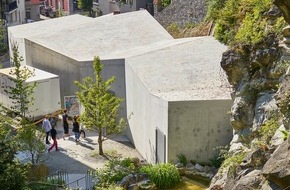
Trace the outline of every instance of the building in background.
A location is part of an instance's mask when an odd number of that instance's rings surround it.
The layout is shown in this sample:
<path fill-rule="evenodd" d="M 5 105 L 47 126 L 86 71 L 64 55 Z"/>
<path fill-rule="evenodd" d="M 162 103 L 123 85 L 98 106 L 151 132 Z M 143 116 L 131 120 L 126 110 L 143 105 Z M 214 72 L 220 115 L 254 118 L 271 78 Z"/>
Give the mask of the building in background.
<path fill-rule="evenodd" d="M 1 11 L 0 18 L 4 20 L 6 26 L 12 26 L 20 24 L 26 23 L 25 16 L 25 5 L 23 0 L 2 0 L 0 4 L 0 9 Z"/>
<path fill-rule="evenodd" d="M 146 9 L 152 16 L 154 12 L 153 9 L 153 0 L 98 0 L 98 4 L 103 14 L 103 15 L 108 14 L 115 12 L 119 12 L 122 13 L 134 11 L 142 9 Z"/>
<path fill-rule="evenodd" d="M 126 134 L 139 152 L 149 163 L 168 162 L 177 159 L 177 155 L 183 153 L 189 160 L 202 161 L 208 161 L 215 156 L 213 148 L 226 145 L 232 138 L 233 132 L 227 112 L 231 109 L 232 101 L 227 81 L 222 81 L 220 62 L 223 52 L 228 48 L 210 36 L 192 38 L 174 39 L 146 10 L 91 18 L 78 15 L 64 17 L 8 28 L 10 41 L 22 42 L 19 49 L 21 55 L 25 55 L 25 64 L 59 75 L 61 99 L 68 96 L 74 96 L 78 89 L 72 82 L 79 81 L 88 76 L 94 77 L 92 65 L 94 56 L 99 56 L 103 65 L 102 76 L 105 80 L 115 75 L 116 81 L 112 84 L 111 89 L 116 95 L 125 100 L 121 103 L 119 115 L 128 119 Z M 69 107 L 71 101 L 67 101 Z"/>
<path fill-rule="evenodd" d="M 44 0 L 25 0 L 25 14 L 26 22 L 39 21 L 40 19 L 40 5 L 43 4 Z"/>
<path fill-rule="evenodd" d="M 46 6 L 52 7 L 52 10 L 56 12 L 61 11 L 62 13 L 62 15 L 68 15 L 73 14 L 74 8 L 74 2 L 77 2 L 73 0 L 46 0 L 45 3 Z"/>

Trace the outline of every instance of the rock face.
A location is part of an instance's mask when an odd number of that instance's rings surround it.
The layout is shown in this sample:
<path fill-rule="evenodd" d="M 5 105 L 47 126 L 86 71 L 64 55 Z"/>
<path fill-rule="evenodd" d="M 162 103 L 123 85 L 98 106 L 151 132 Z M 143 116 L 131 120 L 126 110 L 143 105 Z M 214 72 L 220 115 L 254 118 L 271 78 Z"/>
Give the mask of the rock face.
<path fill-rule="evenodd" d="M 290 4 L 289 0 L 274 0 L 274 3 L 282 12 L 286 22 L 289 24 L 290 24 Z"/>
<path fill-rule="evenodd" d="M 263 175 L 270 181 L 276 184 L 282 188 L 283 189 L 290 189 L 290 144 L 286 141 L 283 143 L 278 147 L 264 166 L 262 170 Z"/>
<path fill-rule="evenodd" d="M 234 132 L 234 137 L 230 145 L 230 152 L 233 157 L 241 152 L 245 153 L 241 164 L 237 164 L 234 168 L 230 166 L 223 168 L 215 175 L 211 183 L 210 188 L 212 190 L 216 189 L 233 190 L 261 189 L 265 190 L 276 189 L 274 190 L 290 189 L 290 140 L 289 136 L 290 112 L 290 71 L 289 67 L 290 55 L 290 26 L 283 29 L 283 38 L 282 43 L 273 35 L 269 35 L 260 46 L 246 46 L 241 50 L 236 52 L 235 48 L 230 49 L 223 54 L 221 65 L 227 74 L 229 83 L 232 85 L 234 102 L 231 111 L 231 122 Z M 281 9 L 286 21 L 290 24 L 290 0 L 275 0 L 274 3 Z M 272 21 L 274 17 L 280 15 L 277 8 L 273 7 L 267 14 Z M 275 121 L 275 123 L 270 123 L 270 121 Z"/>
<path fill-rule="evenodd" d="M 155 4 L 154 11 L 155 9 L 154 18 L 165 28 L 171 24 L 171 23 L 175 23 L 179 26 L 183 26 L 187 23 L 198 23 L 202 21 L 205 16 L 206 12 L 206 2 L 203 0 L 172 0 L 170 5 L 165 8 L 162 11 L 158 6 L 158 2 L 160 1 L 155 1 Z"/>

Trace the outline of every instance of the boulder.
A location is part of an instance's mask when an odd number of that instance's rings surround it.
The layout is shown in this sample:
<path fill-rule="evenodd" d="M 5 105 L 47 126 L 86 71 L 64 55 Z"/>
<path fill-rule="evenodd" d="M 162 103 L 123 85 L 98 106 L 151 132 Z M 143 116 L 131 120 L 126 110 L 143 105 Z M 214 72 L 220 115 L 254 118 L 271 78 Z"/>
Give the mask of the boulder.
<path fill-rule="evenodd" d="M 260 170 L 254 170 L 252 171 L 246 175 L 241 177 L 235 184 L 232 189 L 233 190 L 252 190 L 259 189 L 259 186 L 261 182 L 262 182 L 264 178 Z"/>
<path fill-rule="evenodd" d="M 266 163 L 267 159 L 265 155 L 266 152 L 264 150 L 260 149 L 257 149 L 247 153 L 243 161 L 240 165 L 243 168 L 247 168 L 251 167 L 256 168 Z"/>
<path fill-rule="evenodd" d="M 245 68 L 247 65 L 246 59 L 245 61 L 240 54 L 233 50 L 227 50 L 227 51 L 223 53 L 221 64 L 221 66 L 225 71 L 228 77 L 228 80 L 231 85 L 237 85 L 243 77 L 247 72 Z"/>
<path fill-rule="evenodd" d="M 235 131 L 236 130 L 241 130 L 246 128 L 252 124 L 253 120 L 253 110 L 252 106 L 248 103 L 246 99 L 242 97 L 236 97 L 232 106 L 231 111 L 230 121 Z"/>
<path fill-rule="evenodd" d="M 253 124 L 252 130 L 255 131 L 273 115 L 273 113 L 277 112 L 278 109 L 277 106 L 273 93 L 261 93 L 260 95 L 259 93 L 259 97 L 257 100 L 254 110 L 255 114 Z"/>
<path fill-rule="evenodd" d="M 285 139 L 284 133 L 283 135 L 282 131 L 286 131 L 286 129 L 284 125 L 282 124 L 278 129 L 273 136 L 271 140 L 271 147 L 274 147 L 275 148 L 282 144 L 285 140 L 284 137 Z"/>
<path fill-rule="evenodd" d="M 265 164 L 262 171 L 264 176 L 269 180 L 278 185 L 280 188 L 285 189 L 290 189 L 290 144 L 286 141 L 285 141 L 275 150 L 270 158 Z"/>

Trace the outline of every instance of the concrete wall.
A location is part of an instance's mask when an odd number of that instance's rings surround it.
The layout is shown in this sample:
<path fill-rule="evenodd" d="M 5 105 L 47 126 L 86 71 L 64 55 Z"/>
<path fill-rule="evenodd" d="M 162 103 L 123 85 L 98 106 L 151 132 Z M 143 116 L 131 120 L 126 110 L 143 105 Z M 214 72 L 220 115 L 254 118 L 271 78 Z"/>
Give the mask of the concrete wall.
<path fill-rule="evenodd" d="M 155 130 L 158 128 L 163 134 L 167 134 L 167 130 L 168 106 L 167 102 L 162 100 L 157 97 L 153 96 L 149 93 L 148 89 L 140 80 L 133 71 L 131 67 L 126 63 L 125 69 L 126 75 L 126 84 L 127 92 L 126 96 L 127 104 L 127 111 L 129 128 L 127 132 L 127 136 L 132 142 L 143 157 L 150 163 L 155 163 L 156 159 L 155 155 L 156 149 L 156 145 Z"/>
<path fill-rule="evenodd" d="M 80 62 L 46 48 L 30 41 L 26 40 L 25 42 L 26 46 L 26 50 L 27 64 L 54 74 L 59 75 L 60 79 L 60 86 L 61 104 L 64 108 L 63 97 L 66 96 L 71 96 L 76 94 L 74 93 L 78 90 L 73 81 L 82 81 L 82 79 L 89 76 L 95 79 L 93 68 L 93 61 Z M 126 101 L 125 103 L 126 93 L 124 67 L 124 59 L 118 59 L 114 60 L 103 60 L 101 61 L 104 65 L 102 73 L 103 79 L 105 80 L 115 75 L 116 79 L 112 86 L 111 90 L 114 91 L 117 96 L 124 99 L 124 102 L 121 103 L 120 112 L 120 117 L 126 118 Z"/>
<path fill-rule="evenodd" d="M 60 107 L 59 82 L 59 78 L 53 78 L 49 79 L 40 81 L 37 81 L 37 85 L 32 96 L 34 97 L 34 105 L 30 105 L 28 110 L 27 112 L 27 116 L 38 118 L 48 113 L 51 113 L 62 108 Z M 8 97 L 11 96 L 4 91 L 4 86 L 15 86 L 14 82 L 9 79 L 6 75 L 1 74 L 0 77 L 1 85 L 0 96 L 0 100 L 3 104 L 4 107 L 10 108 L 15 105 L 12 100 Z"/>
<path fill-rule="evenodd" d="M 50 79 L 42 81 L 38 81 L 37 86 L 34 91 L 34 97 L 35 99 L 34 104 L 35 105 L 31 106 L 31 112 L 28 112 L 29 115 L 37 117 L 42 116 L 48 113 L 51 113 L 60 109 L 61 109 L 60 89 L 59 78 L 52 78 L 54 79 Z"/>
<path fill-rule="evenodd" d="M 23 62 L 21 62 L 21 65 L 24 65 L 26 61 L 25 48 L 25 43 L 23 38 L 16 38 L 11 34 L 13 33 L 9 32 L 9 26 L 8 29 L 8 39 L 9 49 L 9 53 L 10 57 L 13 57 L 13 53 L 12 48 L 13 44 L 17 44 L 18 45 L 19 57 L 20 55 L 23 59 Z"/>
<path fill-rule="evenodd" d="M 26 6 L 26 11 L 30 12 L 30 19 L 34 20 L 35 21 L 39 21 L 40 19 L 40 11 L 39 4 L 33 4 L 27 3 Z M 28 19 L 27 17 L 26 19 Z"/>
<path fill-rule="evenodd" d="M 119 8 L 117 4 L 119 3 L 108 0 L 99 0 L 99 6 L 104 16 L 105 15 L 111 13 L 116 10 L 119 10 Z"/>
<path fill-rule="evenodd" d="M 205 162 L 214 156 L 213 148 L 227 144 L 231 141 L 233 133 L 229 120 L 229 116 L 227 113 L 230 109 L 233 101 L 227 100 L 209 100 L 205 101 L 175 102 L 169 102 L 168 135 L 168 161 L 177 161 L 177 155 L 182 153 L 190 160 Z"/>
<path fill-rule="evenodd" d="M 146 4 L 149 3 L 153 3 L 153 0 L 132 0 L 133 4 L 129 4 L 129 0 L 128 1 L 128 3 L 122 3 L 114 1 L 108 0 L 99 0 L 99 6 L 102 11 L 104 15 L 107 14 L 111 13 L 115 10 L 119 10 L 122 13 L 134 11 L 138 10 L 141 8 L 146 9 Z"/>

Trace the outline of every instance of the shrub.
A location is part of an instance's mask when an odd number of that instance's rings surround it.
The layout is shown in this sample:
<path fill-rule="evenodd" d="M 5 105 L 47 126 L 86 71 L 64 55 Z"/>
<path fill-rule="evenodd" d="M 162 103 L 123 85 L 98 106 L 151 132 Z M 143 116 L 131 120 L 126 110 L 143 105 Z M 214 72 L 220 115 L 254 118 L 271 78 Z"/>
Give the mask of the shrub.
<path fill-rule="evenodd" d="M 235 154 L 231 156 L 230 156 L 227 158 L 225 160 L 222 164 L 221 166 L 222 170 L 221 171 L 226 168 L 229 168 L 229 174 L 234 174 L 236 170 L 236 169 L 242 162 L 246 154 L 245 152 L 239 152 Z"/>
<path fill-rule="evenodd" d="M 173 164 L 169 163 L 163 163 L 152 166 L 153 165 L 143 166 L 140 171 L 145 173 L 148 174 L 149 177 L 152 182 L 159 188 L 170 188 L 174 186 L 180 182 L 180 176 L 178 170 Z"/>
<path fill-rule="evenodd" d="M 187 163 L 187 159 L 185 155 L 181 153 L 182 154 L 177 155 L 178 159 L 178 161 L 184 165 L 185 167 Z"/>
<path fill-rule="evenodd" d="M 133 159 L 127 158 L 122 160 L 120 159 L 115 159 L 111 160 L 106 164 L 104 168 L 97 170 L 96 173 L 98 177 L 99 181 L 98 186 L 100 188 L 107 188 L 115 184 L 119 181 L 120 181 L 126 176 L 131 173 L 133 173 L 137 172 L 138 168 L 136 168 L 132 160 Z"/>
<path fill-rule="evenodd" d="M 215 167 L 218 168 L 221 166 L 225 159 L 229 157 L 229 146 L 221 146 L 216 148 L 213 150 L 217 150 L 219 152 L 212 158 L 210 158 L 210 164 Z"/>
<path fill-rule="evenodd" d="M 272 24 L 267 23 L 267 18 L 264 13 L 265 13 L 271 8 L 272 4 L 272 0 L 212 0 L 208 0 L 207 3 L 208 10 L 206 18 L 208 20 L 212 19 L 216 22 L 215 33 L 215 37 L 220 41 L 226 44 L 232 45 L 243 44 L 247 45 L 260 43 L 269 33 L 273 33 L 277 34 L 281 33 L 282 29 L 285 25 L 285 23 L 281 17 L 276 19 L 276 21 L 271 22 Z"/>

